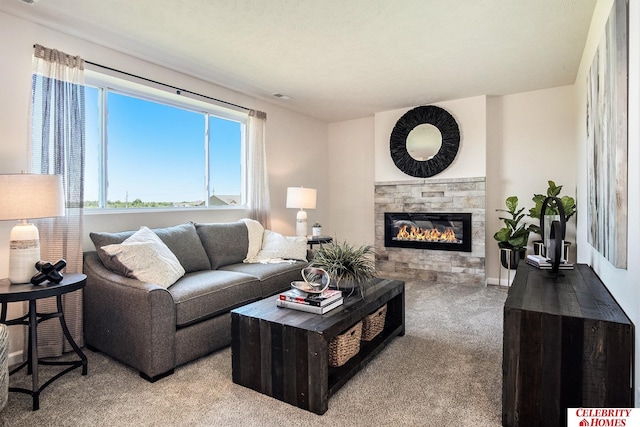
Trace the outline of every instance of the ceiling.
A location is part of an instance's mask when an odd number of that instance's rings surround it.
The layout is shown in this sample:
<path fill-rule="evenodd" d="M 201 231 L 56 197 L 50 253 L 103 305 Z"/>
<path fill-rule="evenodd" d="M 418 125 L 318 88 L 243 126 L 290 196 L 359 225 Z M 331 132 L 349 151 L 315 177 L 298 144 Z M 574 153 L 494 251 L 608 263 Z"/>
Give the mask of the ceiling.
<path fill-rule="evenodd" d="M 30 5 L 21 0 L 0 0 L 0 10 L 46 26 L 277 104 L 327 122 L 333 122 L 369 116 L 377 112 L 481 95 L 502 95 L 573 84 L 580 62 L 596 0 L 190 0 L 37 0 Z M 292 98 L 284 101 L 273 96 L 279 93 Z"/>

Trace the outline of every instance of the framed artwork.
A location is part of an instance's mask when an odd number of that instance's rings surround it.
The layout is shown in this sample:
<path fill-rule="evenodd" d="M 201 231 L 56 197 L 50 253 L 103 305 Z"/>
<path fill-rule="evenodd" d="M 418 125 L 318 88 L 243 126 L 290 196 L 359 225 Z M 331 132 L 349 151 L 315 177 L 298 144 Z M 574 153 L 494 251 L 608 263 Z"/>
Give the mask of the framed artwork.
<path fill-rule="evenodd" d="M 588 227 L 588 242 L 615 267 L 627 269 L 627 153 L 628 139 L 627 135 L 628 89 L 628 11 L 627 0 L 615 0 L 606 24 L 606 28 L 594 57 L 588 76 L 587 91 L 587 131 Z"/>

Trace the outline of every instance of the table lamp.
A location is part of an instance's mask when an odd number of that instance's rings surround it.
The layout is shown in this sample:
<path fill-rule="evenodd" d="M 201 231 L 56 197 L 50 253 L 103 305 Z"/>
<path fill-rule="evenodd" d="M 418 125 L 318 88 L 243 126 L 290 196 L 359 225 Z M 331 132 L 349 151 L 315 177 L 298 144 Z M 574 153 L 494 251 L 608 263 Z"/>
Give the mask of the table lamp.
<path fill-rule="evenodd" d="M 20 222 L 12 228 L 10 236 L 9 265 L 9 279 L 11 283 L 29 283 L 32 276 L 37 273 L 36 264 L 40 259 L 40 253 L 39 234 L 36 226 L 27 222 L 27 219 L 61 216 L 65 216 L 65 208 L 62 175 L 28 174 L 22 174 L 10 174 L 0 175 L 0 220 L 19 220 Z"/>
<path fill-rule="evenodd" d="M 317 190 L 315 189 L 299 187 L 287 187 L 287 193 L 286 208 L 299 208 L 296 218 L 296 236 L 307 236 L 307 214 L 304 209 L 316 209 L 316 198 Z"/>

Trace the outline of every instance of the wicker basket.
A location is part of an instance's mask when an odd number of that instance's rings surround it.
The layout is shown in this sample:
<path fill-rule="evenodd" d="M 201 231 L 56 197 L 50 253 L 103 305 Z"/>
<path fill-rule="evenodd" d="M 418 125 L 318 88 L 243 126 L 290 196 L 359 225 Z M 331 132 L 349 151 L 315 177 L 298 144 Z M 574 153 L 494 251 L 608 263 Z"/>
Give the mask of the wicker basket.
<path fill-rule="evenodd" d="M 384 328 L 387 309 L 387 305 L 386 304 L 374 312 L 370 314 L 363 319 L 362 336 L 362 341 L 370 341 L 376 337 Z"/>
<path fill-rule="evenodd" d="M 9 344 L 8 329 L 5 324 L 0 324 L 0 411 L 4 408 L 7 403 L 8 399 L 9 376 L 8 365 L 8 356 Z"/>
<path fill-rule="evenodd" d="M 344 365 L 347 361 L 358 353 L 360 349 L 360 340 L 362 332 L 362 320 L 341 334 L 330 340 L 328 352 L 329 354 L 329 365 L 332 367 L 338 367 Z"/>

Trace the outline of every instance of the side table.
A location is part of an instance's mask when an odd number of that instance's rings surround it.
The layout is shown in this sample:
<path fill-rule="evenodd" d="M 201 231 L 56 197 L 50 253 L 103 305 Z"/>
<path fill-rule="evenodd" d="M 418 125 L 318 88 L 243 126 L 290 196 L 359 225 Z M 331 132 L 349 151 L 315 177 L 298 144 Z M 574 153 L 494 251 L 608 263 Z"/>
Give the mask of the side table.
<path fill-rule="evenodd" d="M 41 285 L 23 284 L 12 284 L 6 279 L 0 279 L 0 322 L 9 325 L 25 325 L 29 327 L 28 359 L 12 370 L 9 374 L 12 375 L 27 366 L 27 374 L 32 376 L 32 390 L 9 386 L 9 391 L 30 394 L 33 399 L 33 410 L 39 409 L 39 394 L 56 379 L 76 368 L 82 367 L 82 375 L 87 375 L 87 358 L 72 338 L 65 321 L 62 305 L 62 295 L 78 290 L 84 287 L 86 283 L 86 276 L 82 274 L 67 274 L 59 284 L 47 282 Z M 37 324 L 56 317 L 59 319 L 64 335 L 80 359 L 71 361 L 52 361 L 39 359 L 37 345 Z M 38 365 L 59 365 L 68 367 L 48 380 L 41 386 L 39 385 L 38 372 Z M 29 305 L 28 313 L 19 318 L 7 320 L 7 303 L 20 301 L 28 301 Z M 36 300 L 56 296 L 57 311 L 52 313 L 37 313 L 36 306 Z"/>
<path fill-rule="evenodd" d="M 331 243 L 333 242 L 333 238 L 329 236 L 308 236 L 307 238 L 307 242 L 309 246 L 310 249 L 313 249 L 313 244 L 317 244 L 321 246 L 325 243 Z"/>

